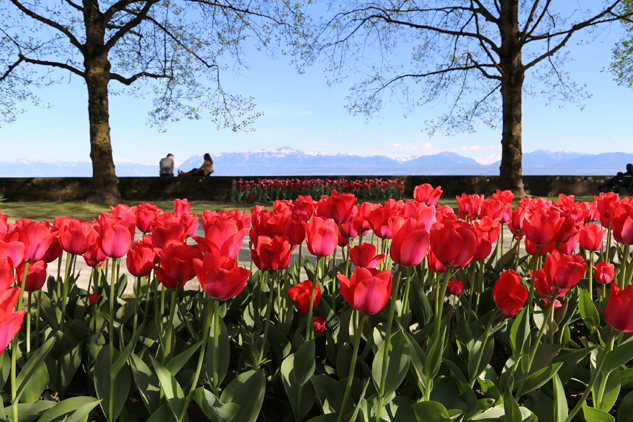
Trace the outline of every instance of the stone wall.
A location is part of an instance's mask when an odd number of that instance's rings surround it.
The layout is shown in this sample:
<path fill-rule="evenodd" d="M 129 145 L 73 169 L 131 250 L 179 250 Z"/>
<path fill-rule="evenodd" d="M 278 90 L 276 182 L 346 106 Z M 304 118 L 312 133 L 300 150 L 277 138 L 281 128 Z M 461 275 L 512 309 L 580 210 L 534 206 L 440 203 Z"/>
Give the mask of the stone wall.
<path fill-rule="evenodd" d="M 179 178 L 139 177 L 120 177 L 119 188 L 124 200 L 132 202 L 166 200 L 172 200 L 176 198 L 187 198 L 191 200 L 224 200 L 228 199 L 235 177 Z M 84 201 L 90 192 L 90 178 L 0 178 L 0 190 L 4 187 L 6 200 L 20 202 L 36 202 Z M 497 190 L 500 176 L 336 176 L 298 176 L 291 178 L 303 180 L 319 178 L 324 179 L 345 179 L 349 180 L 379 178 L 391 180 L 397 178 L 403 182 L 405 189 L 405 197 L 411 198 L 415 186 L 425 183 L 442 187 L 445 199 L 464 193 L 489 195 Z M 596 194 L 598 185 L 606 180 L 608 176 L 523 176 L 525 189 L 528 194 L 539 196 L 556 196 L 560 193 L 571 194 L 578 196 Z M 258 178 L 243 177 L 244 180 L 255 180 Z M 276 177 L 284 180 L 290 177 Z"/>

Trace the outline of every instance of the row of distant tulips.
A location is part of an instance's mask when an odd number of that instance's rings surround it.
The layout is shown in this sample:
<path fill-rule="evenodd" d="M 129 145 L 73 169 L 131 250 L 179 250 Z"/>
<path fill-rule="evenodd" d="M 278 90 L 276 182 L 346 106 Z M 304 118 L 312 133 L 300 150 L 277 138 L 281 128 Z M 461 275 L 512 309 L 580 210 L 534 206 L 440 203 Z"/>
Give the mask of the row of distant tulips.
<path fill-rule="evenodd" d="M 309 196 L 318 198 L 324 195 L 329 196 L 333 190 L 344 193 L 352 193 L 360 200 L 385 200 L 390 198 L 397 199 L 402 199 L 404 189 L 398 179 L 384 180 L 380 178 L 359 180 L 335 179 L 309 179 L 303 180 L 290 178 L 282 179 L 233 180 L 233 187 L 230 195 L 231 201 L 255 203 L 278 200 L 294 200 L 301 196 Z"/>
<path fill-rule="evenodd" d="M 97 362 L 109 364 L 109 380 L 98 379 L 98 368 L 93 368 L 95 387 L 104 416 L 112 422 L 120 416 L 129 396 L 117 398 L 118 375 L 130 366 L 147 412 L 158 420 L 165 415 L 185 421 L 190 402 L 195 399 L 207 416 L 221 419 L 212 408 L 226 406 L 227 420 L 255 420 L 262 406 L 240 402 L 233 383 L 255 384 L 264 374 L 281 377 L 294 419 L 304 420 L 318 399 L 322 413 L 340 421 L 350 416 L 364 420 L 396 419 L 393 414 L 442 417 L 462 415 L 463 420 L 543 411 L 518 405 L 526 394 L 547 394 L 556 421 L 570 421 L 582 409 L 585 415 L 606 415 L 615 402 L 609 378 L 633 357 L 632 343 L 624 333 L 633 332 L 630 246 L 633 242 L 633 202 L 613 194 L 602 194 L 592 202 L 579 203 L 562 194 L 557 202 L 523 198 L 516 209 L 511 208 L 512 193 L 499 191 L 490 198 L 477 195 L 458 196 L 458 217 L 450 207 L 436 205 L 442 189 L 424 185 L 416 187 L 413 201 L 388 200 L 383 204 L 357 203 L 354 194 L 333 192 L 317 201 L 301 195 L 294 201 L 275 201 L 272 212 L 255 205 L 250 214 L 238 211 L 204 212 L 201 216 L 205 237 L 195 237 L 198 221 L 186 200 L 176 200 L 173 214 L 144 203 L 136 207 L 118 205 L 92 222 L 57 218 L 53 225 L 22 220 L 10 225 L 0 217 L 1 350 L 11 342 L 11 411 L 16 422 L 20 416 L 20 401 L 28 383 L 17 370 L 17 357 L 27 355 L 21 371 L 36 372 L 59 337 L 78 315 L 89 320 L 86 329 L 105 336 Z M 584 386 L 585 392 L 569 412 L 565 385 L 573 382 L 572 373 L 557 374 L 572 352 L 578 366 L 592 352 L 598 353 Z M 54 278 L 47 293 L 59 312 L 58 325 L 40 315 L 40 306 L 47 303 L 40 290 L 46 279 L 46 263 L 57 259 L 64 250 L 68 253 L 64 278 Z M 209 299 L 198 298 L 200 315 L 191 315 L 179 301 L 184 283 L 196 277 Z M 164 372 L 197 344 L 197 363 L 177 395 L 172 388 L 182 374 Z M 141 364 L 153 367 L 161 393 L 155 404 L 143 393 L 135 372 Z M 94 283 L 84 292 L 75 288 L 73 262 L 80 254 L 94 270 Z M 501 375 L 489 365 L 494 350 L 494 336 L 506 336 L 510 356 Z M 118 261 L 125 255 L 128 271 L 135 277 L 135 296 L 127 302 L 121 295 Z M 220 351 L 235 349 L 237 342 L 243 349 L 240 366 L 231 369 L 243 374 L 223 385 L 229 367 Z M 243 332 L 230 342 L 223 318 L 237 295 L 241 314 L 231 314 Z M 245 234 L 250 233 L 251 270 L 240 268 L 236 259 Z M 319 332 L 325 334 L 328 364 L 315 376 Z M 514 235 L 509 252 L 496 260 L 504 223 Z M 446 401 L 447 375 L 458 385 L 462 402 Z M 373 348 L 373 365 L 370 376 L 362 368 L 362 389 L 353 388 L 360 364 L 369 360 Z M 112 259 L 110 291 L 103 289 L 101 265 Z M 102 293 L 108 299 L 107 327 L 100 324 L 98 310 Z M 569 325 L 581 317 L 589 333 L 578 334 Z M 316 268 L 302 258 L 302 242 L 316 259 Z M 175 358 L 178 332 L 184 342 L 189 347 Z M 20 289 L 29 291 L 26 319 Z M 68 297 L 72 290 L 85 297 L 85 305 Z M 293 300 L 302 318 L 295 318 L 286 298 Z M 290 255 L 299 245 L 299 261 L 291 267 Z M 518 255 L 521 241 L 531 256 L 528 260 Z M 544 345 L 555 346 L 556 352 L 543 359 Z M 159 340 L 148 347 L 150 324 Z M 476 399 L 473 390 L 476 381 L 486 397 Z M 310 280 L 300 280 L 299 264 L 303 264 Z M 26 332 L 22 352 L 15 333 Z M 31 308 L 31 292 L 37 292 L 35 317 Z M 35 348 L 31 348 L 31 322 L 35 322 Z M 128 321 L 119 313 L 134 304 Z M 610 293 L 593 285 L 611 283 Z M 56 380 L 59 394 L 69 385 Z M 618 243 L 602 242 L 605 232 Z M 337 247 L 341 247 L 343 260 L 337 263 Z M 159 359 L 143 359 L 147 350 Z M 584 402 L 591 391 L 593 408 Z M 134 243 L 136 228 L 144 237 Z M 362 339 L 367 343 L 358 363 Z M 249 278 L 255 264 L 260 271 Z M 156 278 L 163 286 L 159 297 Z M 366 322 L 375 333 L 367 335 Z M 200 378 L 204 366 L 207 377 Z"/>

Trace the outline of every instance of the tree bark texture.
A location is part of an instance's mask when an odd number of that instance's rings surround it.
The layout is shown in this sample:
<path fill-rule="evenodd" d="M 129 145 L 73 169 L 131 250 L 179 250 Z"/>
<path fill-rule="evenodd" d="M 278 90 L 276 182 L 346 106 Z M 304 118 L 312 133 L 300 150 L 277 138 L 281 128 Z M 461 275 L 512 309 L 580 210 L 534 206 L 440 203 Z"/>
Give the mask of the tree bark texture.
<path fill-rule="evenodd" d="M 110 78 L 110 70 L 111 66 L 107 58 L 107 51 L 105 47 L 105 19 L 99 10 L 98 1 L 94 0 L 84 0 L 84 13 L 86 25 L 86 41 L 84 55 L 85 79 L 88 91 L 88 106 L 91 150 L 90 155 L 92 161 L 93 173 L 92 177 L 94 189 L 92 194 L 88 198 L 88 202 L 111 203 L 117 203 L 121 201 L 112 153 L 109 119 L 108 85 Z"/>
<path fill-rule="evenodd" d="M 500 173 L 502 188 L 512 190 L 518 198 L 525 195 L 522 177 L 522 92 L 525 70 L 521 61 L 521 52 L 518 13 L 518 0 L 502 0 L 500 28 L 502 40 L 501 44 L 500 65 L 502 72 L 501 88 L 502 106 L 502 156 L 500 168 Z"/>

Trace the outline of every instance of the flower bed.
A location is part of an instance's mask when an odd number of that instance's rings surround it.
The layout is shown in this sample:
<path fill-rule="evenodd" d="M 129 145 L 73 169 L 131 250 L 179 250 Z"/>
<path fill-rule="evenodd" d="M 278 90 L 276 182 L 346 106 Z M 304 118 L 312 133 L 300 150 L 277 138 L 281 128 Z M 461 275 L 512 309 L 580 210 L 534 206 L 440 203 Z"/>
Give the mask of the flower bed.
<path fill-rule="evenodd" d="M 383 204 L 358 203 L 355 194 L 334 191 L 317 201 L 305 196 L 273 203 L 273 212 L 256 205 L 250 212 L 228 211 L 191 214 L 187 200 L 175 200 L 173 213 L 143 202 L 137 207 L 118 205 L 92 222 L 59 218 L 53 224 L 20 220 L 11 225 L 0 214 L 0 386 L 4 389 L 0 420 L 236 421 L 276 420 L 349 421 L 571 421 L 581 417 L 588 421 L 631 420 L 633 409 L 633 369 L 627 366 L 633 357 L 633 300 L 631 246 L 633 242 L 633 200 L 604 193 L 593 202 L 578 203 L 562 194 L 556 202 L 525 198 L 512 210 L 512 193 L 499 191 L 491 197 L 461 195 L 457 214 L 449 207 L 436 205 L 442 189 L 424 185 L 416 187 L 413 201 L 386 200 Z M 78 286 L 74 262 L 82 258 L 93 270 L 88 286 Z M 241 245 L 248 233 L 252 262 L 244 269 L 236 260 Z M 64 251 L 68 257 L 64 268 L 48 268 Z M 197 277 L 200 290 L 184 290 L 184 283 Z M 119 274 L 122 257 L 132 279 Z M 194 236 L 201 219 L 205 237 Z M 134 285 L 133 296 L 123 294 L 128 283 Z M 504 226 L 513 236 L 504 239 Z"/>
<path fill-rule="evenodd" d="M 374 179 L 355 180 L 337 179 L 310 179 L 306 180 L 294 179 L 281 179 L 233 180 L 230 197 L 231 201 L 238 202 L 256 203 L 280 200 L 294 200 L 301 196 L 309 195 L 314 198 L 319 198 L 324 195 L 329 196 L 333 190 L 354 194 L 359 200 L 373 200 L 402 199 L 404 188 L 399 180 L 384 180 L 380 178 Z"/>

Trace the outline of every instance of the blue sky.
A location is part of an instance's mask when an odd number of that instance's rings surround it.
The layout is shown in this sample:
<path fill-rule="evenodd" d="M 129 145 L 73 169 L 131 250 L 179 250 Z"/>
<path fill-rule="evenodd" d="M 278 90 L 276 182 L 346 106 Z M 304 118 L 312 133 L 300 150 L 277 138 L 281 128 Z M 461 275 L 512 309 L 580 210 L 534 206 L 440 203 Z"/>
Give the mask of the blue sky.
<path fill-rule="evenodd" d="M 500 129 L 491 130 L 480 124 L 476 133 L 429 137 L 422 129 L 423 123 L 446 110 L 443 104 L 418 109 L 404 118 L 404 109 L 396 103 L 387 106 L 379 116 L 368 122 L 363 116 L 351 116 L 344 107 L 349 86 L 348 81 L 328 89 L 321 66 L 310 67 L 304 75 L 297 74 L 287 57 L 268 58 L 264 53 L 255 52 L 247 56 L 248 69 L 222 75 L 226 91 L 254 97 L 257 110 L 265 113 L 253 124 L 254 132 L 218 131 L 213 123 L 204 120 L 196 121 L 183 120 L 169 125 L 165 134 L 147 126 L 147 114 L 151 106 L 151 99 L 142 100 L 126 96 L 110 96 L 111 133 L 115 162 L 128 161 L 153 165 L 168 152 L 175 153 L 177 165 L 193 155 L 289 146 L 303 151 L 408 157 L 451 151 L 487 164 L 501 158 Z M 576 45 L 580 38 L 570 41 L 570 51 L 575 60 L 565 67 L 575 82 L 586 85 L 586 91 L 593 96 L 584 102 L 585 107 L 582 111 L 573 104 L 555 104 L 545 107 L 545 97 L 523 98 L 523 152 L 541 149 L 590 153 L 617 152 L 633 153 L 633 134 L 630 116 L 633 90 L 617 86 L 609 72 L 603 70 L 610 62 L 613 43 L 621 37 L 621 27 L 614 25 L 608 30 L 601 31 L 594 42 L 588 45 Z M 86 90 L 82 80 L 67 75 L 62 83 L 35 92 L 52 107 L 40 108 L 26 105 L 27 112 L 19 116 L 17 122 L 2 125 L 0 133 L 3 149 L 2 160 L 25 159 L 43 161 L 89 161 L 89 150 Z"/>

